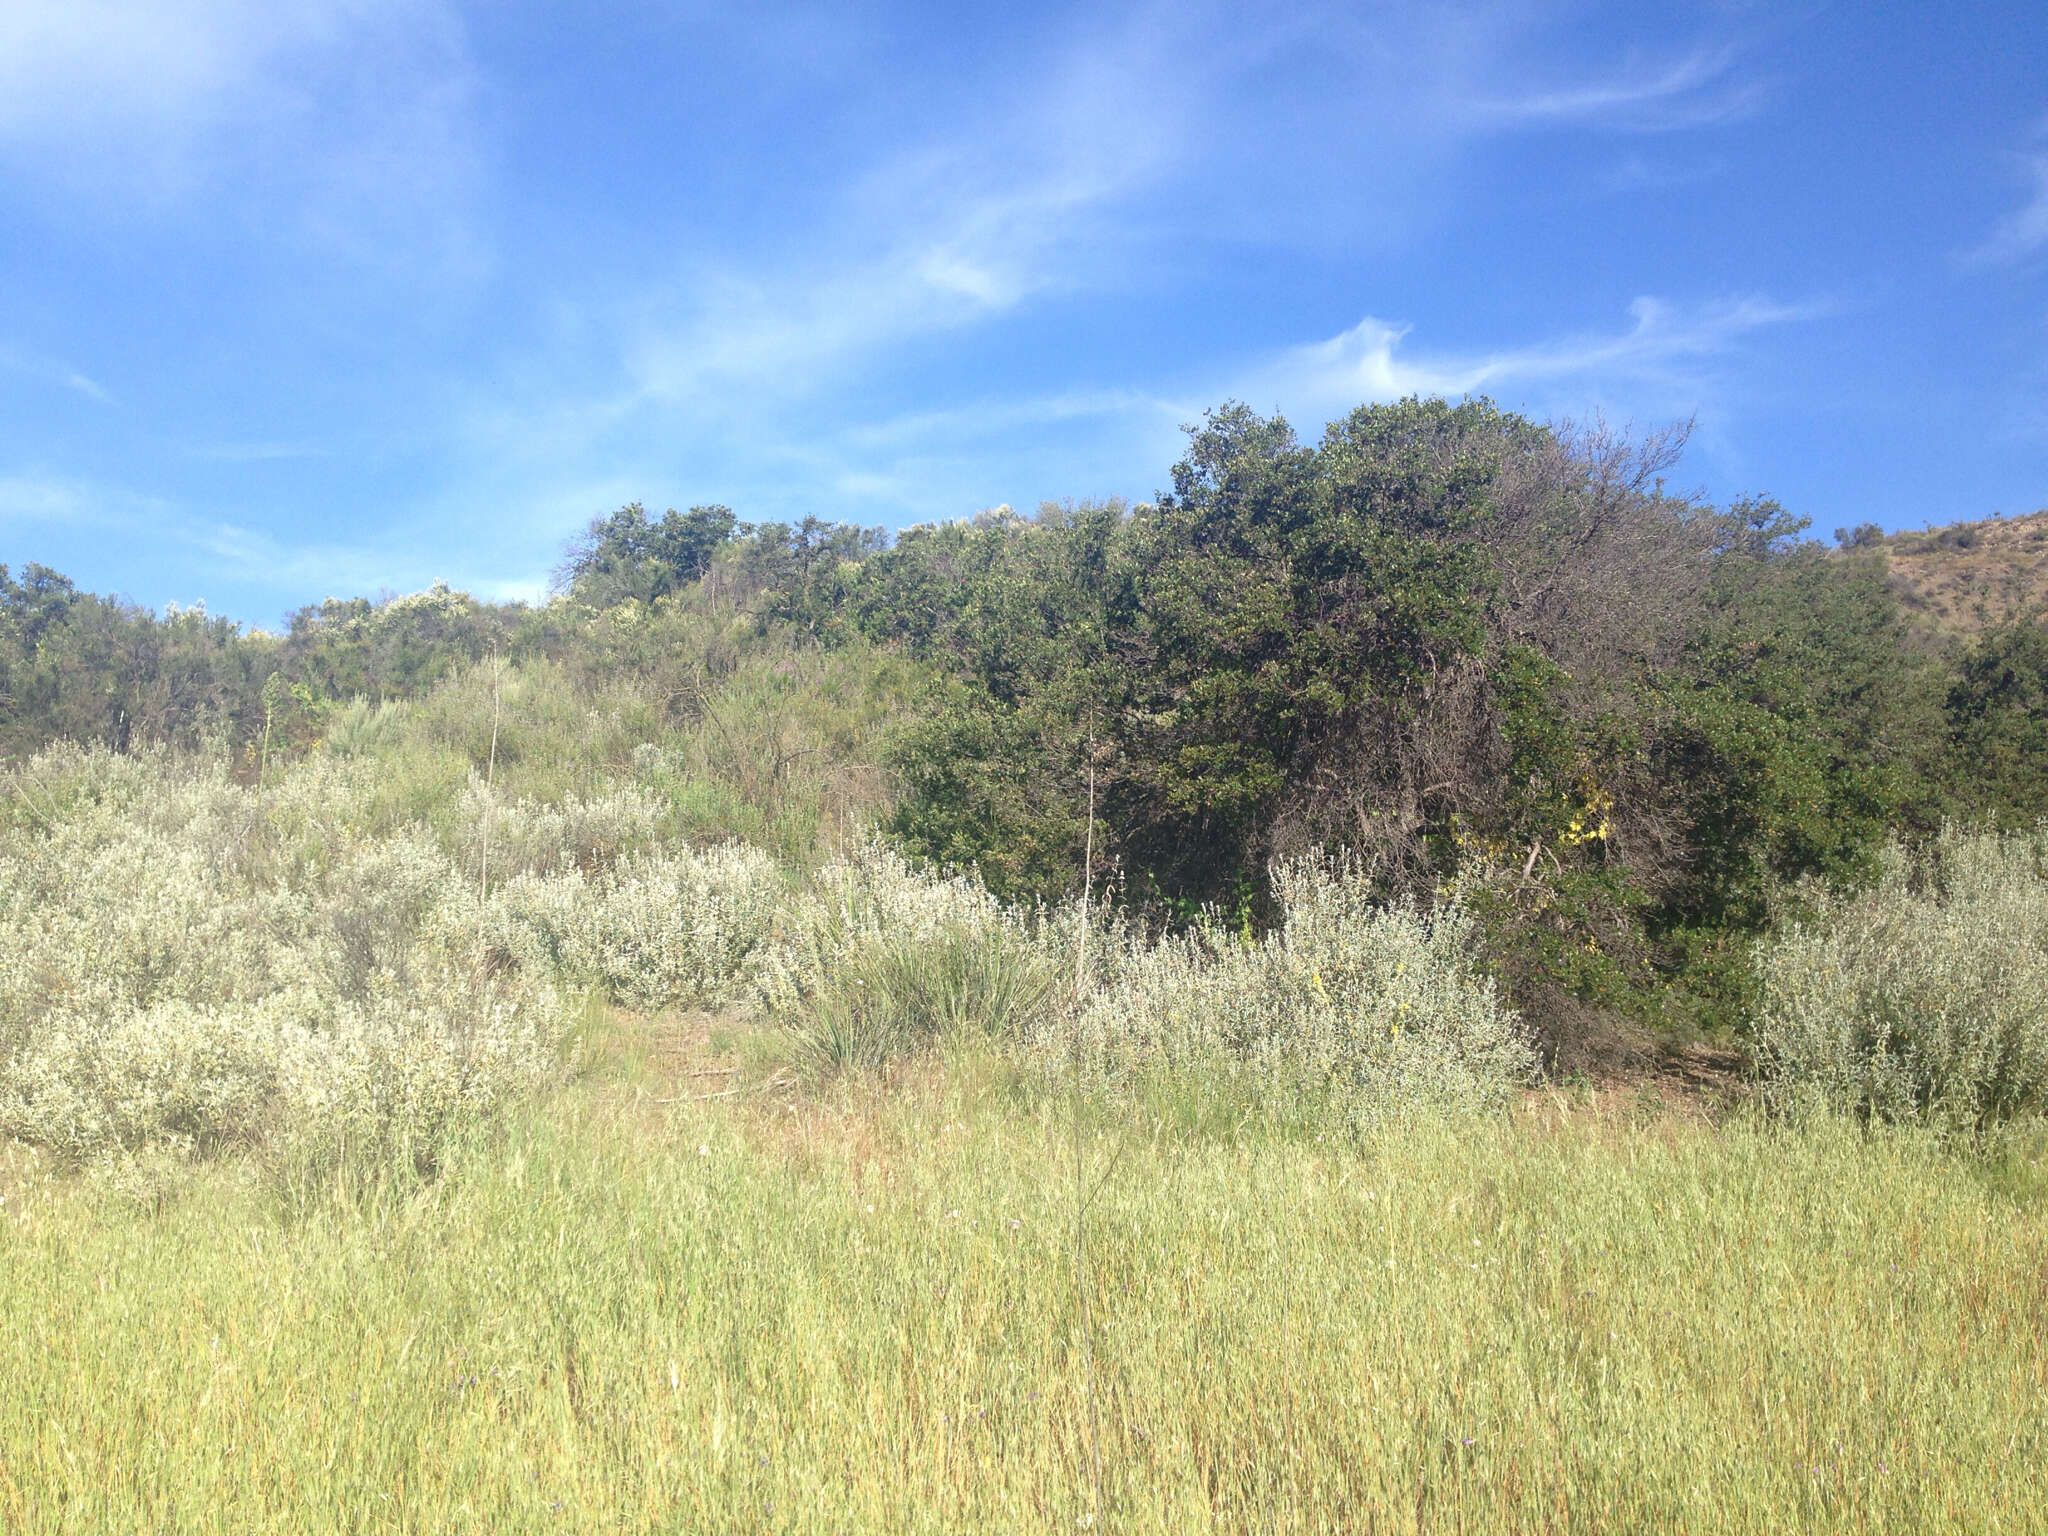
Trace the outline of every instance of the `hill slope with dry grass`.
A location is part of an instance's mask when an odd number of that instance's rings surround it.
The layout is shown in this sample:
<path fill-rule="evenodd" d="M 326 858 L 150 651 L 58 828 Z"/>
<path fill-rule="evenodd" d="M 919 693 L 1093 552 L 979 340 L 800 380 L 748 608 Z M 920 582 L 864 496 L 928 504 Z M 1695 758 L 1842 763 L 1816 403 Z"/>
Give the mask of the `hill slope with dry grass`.
<path fill-rule="evenodd" d="M 1924 530 L 1906 530 L 1881 539 L 1890 563 L 1890 580 L 1912 622 L 1938 635 L 1968 638 L 1991 626 L 2015 620 L 2048 618 L 2048 508 L 2027 514 L 1960 523 Z"/>

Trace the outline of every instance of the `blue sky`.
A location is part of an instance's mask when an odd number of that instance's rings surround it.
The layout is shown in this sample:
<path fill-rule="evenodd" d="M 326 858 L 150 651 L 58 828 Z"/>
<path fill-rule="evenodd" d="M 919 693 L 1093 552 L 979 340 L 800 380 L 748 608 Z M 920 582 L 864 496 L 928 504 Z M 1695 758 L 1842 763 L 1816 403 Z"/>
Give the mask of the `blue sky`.
<path fill-rule="evenodd" d="M 1698 423 L 1678 480 L 1715 498 L 1768 491 L 1823 531 L 1870 519 L 1892 528 L 2048 505 L 2048 29 L 2034 4 L 1874 5 L 1296 4 L 724 6 L 390 0 L 6 0 L 0 7 L 0 561 L 40 561 L 150 605 L 195 602 L 264 626 L 322 595 L 412 590 L 440 577 L 488 596 L 538 596 L 568 534 L 626 500 L 901 525 L 1054 496 L 1148 495 L 1166 482 L 1184 423 L 1228 397 L 1286 414 L 1306 436 L 1362 399 L 1475 391 L 1540 417 Z"/>

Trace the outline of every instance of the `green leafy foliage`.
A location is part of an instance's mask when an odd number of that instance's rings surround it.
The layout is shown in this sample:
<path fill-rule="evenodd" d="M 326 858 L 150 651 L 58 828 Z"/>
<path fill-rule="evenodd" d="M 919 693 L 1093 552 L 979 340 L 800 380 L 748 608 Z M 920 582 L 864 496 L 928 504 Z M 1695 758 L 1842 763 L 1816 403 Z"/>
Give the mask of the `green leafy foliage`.
<path fill-rule="evenodd" d="M 596 606 L 604 606 L 628 600 L 651 602 L 703 577 L 714 555 L 734 533 L 737 519 L 725 506 L 696 506 L 683 515 L 670 508 L 659 520 L 651 520 L 642 504 L 634 502 L 592 522 L 584 534 L 572 543 L 568 557 L 557 573 L 557 584 Z"/>
<path fill-rule="evenodd" d="M 362 598 L 324 600 L 292 614 L 279 662 L 317 697 L 333 700 L 367 697 L 373 700 L 416 696 L 457 671 L 511 645 L 523 614 L 520 609 L 494 607 L 438 582 L 425 591 L 374 603 Z"/>
<path fill-rule="evenodd" d="M 1970 785 L 1981 808 L 2022 824 L 2048 814 L 2048 623 L 2036 621 L 2006 625 L 1987 632 L 1963 655 L 1947 699 L 1947 715 L 1956 762 L 1955 778 Z"/>
<path fill-rule="evenodd" d="M 1815 545 L 1793 542 L 1802 526 L 1767 501 L 1738 504 L 1733 513 L 1735 539 L 1721 554 L 1682 662 L 1657 680 L 1658 703 L 1665 709 L 1651 743 L 1691 850 L 1690 868 L 1663 903 L 1663 920 L 1678 925 L 1760 927 L 1775 885 L 1812 875 L 1838 879 L 1868 874 L 1890 826 L 1929 824 L 1931 789 L 1926 777 L 1941 748 L 1939 693 L 1928 668 L 1910 647 L 1880 559 L 1863 553 L 1833 559 Z"/>
<path fill-rule="evenodd" d="M 1353 413 L 1314 448 L 1301 446 L 1286 422 L 1227 405 L 1194 431 L 1170 493 L 1151 505 L 1085 504 L 912 532 L 865 566 L 852 606 L 863 630 L 950 666 L 962 686 L 939 701 L 939 722 L 906 734 L 899 760 L 906 782 L 895 825 L 919 854 L 978 864 L 1005 888 L 1052 898 L 1077 874 L 1087 780 L 1093 767 L 1105 847 L 1150 899 L 1197 904 L 1257 881 L 1291 832 L 1311 843 L 1327 832 L 1329 785 L 1343 775 L 1359 738 L 1422 713 L 1434 690 L 1487 649 L 1488 553 L 1468 537 L 1503 454 L 1539 431 L 1482 403 L 1411 402 Z"/>
<path fill-rule="evenodd" d="M 324 741 L 339 755 L 378 755 L 391 734 L 434 738 L 443 777 L 492 764 L 587 789 L 598 762 L 665 737 L 654 768 L 688 836 L 740 836 L 803 862 L 841 844 L 865 815 L 920 865 L 969 871 L 1005 902 L 1060 902 L 1082 883 L 1091 831 L 1099 870 L 1148 924 L 1218 923 L 1253 935 L 1282 919 L 1269 871 L 1294 859 L 1341 852 L 1380 898 L 1430 905 L 1457 891 L 1512 999 L 1553 1036 L 1565 1001 L 1723 1027 L 1739 1023 L 1757 994 L 1748 940 L 1780 924 L 1801 881 L 1868 882 L 1888 836 L 1925 839 L 1948 817 L 2024 822 L 2048 809 L 2048 629 L 2011 624 L 1952 654 L 1908 635 L 1887 572 L 1890 544 L 1863 527 L 1826 549 L 1768 497 L 1717 508 L 1665 489 L 1684 429 L 1633 440 L 1600 427 L 1541 426 L 1482 400 L 1411 399 L 1358 408 L 1308 443 L 1284 420 L 1229 403 L 1202 418 L 1157 498 L 1000 509 L 895 536 L 817 517 L 752 526 L 719 505 L 652 516 L 637 502 L 595 520 L 573 544 L 548 606 L 490 605 L 444 587 L 382 602 L 332 599 L 300 610 L 276 638 L 194 612 L 153 613 L 87 593 L 40 565 L 0 574 L 0 751 L 27 752 L 53 740 L 228 745 L 245 777 L 264 778 Z M 529 710 L 503 731 L 479 692 L 492 656 L 554 681 L 542 737 Z M 579 740 L 565 720 L 594 702 L 609 724 Z M 440 778 L 410 774 L 395 796 L 434 797 Z M 571 742 L 545 771 L 534 743 Z"/>
<path fill-rule="evenodd" d="M 245 739 L 261 728 L 261 686 L 279 662 L 275 643 L 241 636 L 234 624 L 198 609 L 170 610 L 161 616 L 111 597 L 80 592 L 68 578 L 32 562 L 16 577 L 0 564 L 0 753 L 22 755 L 59 740 L 102 742 L 120 749 L 167 740 L 193 743 L 210 734 Z"/>

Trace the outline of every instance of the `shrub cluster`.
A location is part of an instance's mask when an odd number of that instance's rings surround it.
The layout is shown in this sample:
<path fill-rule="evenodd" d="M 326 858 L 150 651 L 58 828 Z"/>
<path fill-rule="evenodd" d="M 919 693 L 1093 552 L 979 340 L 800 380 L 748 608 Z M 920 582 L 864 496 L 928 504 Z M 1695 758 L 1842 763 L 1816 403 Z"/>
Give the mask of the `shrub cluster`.
<path fill-rule="evenodd" d="M 1887 564 L 1907 547 L 1864 524 L 1828 550 L 1769 497 L 1717 507 L 1668 488 L 1684 429 L 1644 437 L 1534 422 L 1487 401 L 1414 398 L 1359 407 L 1312 437 L 1236 403 L 1206 413 L 1153 501 L 1052 504 L 886 534 L 817 520 L 749 525 L 720 505 L 654 515 L 637 502 L 592 522 L 569 549 L 553 602 L 499 607 L 444 587 L 379 602 L 333 599 L 295 613 L 284 636 L 245 630 L 197 610 L 157 614 L 86 592 L 42 565 L 0 569 L 0 753 L 28 753 L 59 739 L 226 750 L 255 778 L 316 752 L 383 769 L 376 823 L 425 821 L 481 884 L 494 879 L 488 836 L 451 848 L 452 823 L 494 831 L 506 860 L 548 880 L 580 870 L 594 900 L 628 901 L 599 871 L 668 842 L 742 840 L 800 868 L 831 858 L 878 823 L 897 848 L 929 866 L 970 868 L 1004 901 L 1058 903 L 1074 897 L 1085 846 L 1120 869 L 1140 922 L 1184 925 L 1209 906 L 1259 926 L 1278 920 L 1268 870 L 1309 850 L 1349 848 L 1387 899 L 1464 888 L 1508 994 L 1559 1049 L 1601 1011 L 1717 1029 L 1735 1025 L 1751 1000 L 1746 957 L 1788 884 L 1869 880 L 1887 836 L 1929 837 L 1945 817 L 2027 826 L 2048 808 L 2048 627 L 2031 618 L 1944 640 L 1910 623 Z M 503 820 L 450 808 L 472 769 L 552 810 Z M 651 994 L 598 956 L 574 962 L 646 1002 Z M 607 799 L 625 777 L 649 799 Z"/>
<path fill-rule="evenodd" d="M 196 1154 L 231 1145 L 261 1145 L 304 1157 L 371 1156 L 431 1167 L 447 1134 L 544 1077 L 556 1063 L 568 989 L 599 988 L 632 1007 L 653 1007 L 729 987 L 767 928 L 782 882 L 767 856 L 736 848 L 647 850 L 658 807 L 632 788 L 552 807 L 500 799 L 474 783 L 440 837 L 418 822 L 378 831 L 376 768 L 336 756 L 314 757 L 261 788 L 236 785 L 220 762 L 92 749 L 52 750 L 12 777 L 16 802 L 0 836 L 0 1131 L 83 1161 L 159 1148 Z"/>
<path fill-rule="evenodd" d="M 1786 1109 L 1815 1104 L 1878 1120 L 1921 1120 L 1974 1129 L 2048 1108 L 2048 827 L 2025 835 L 1949 829 L 1918 859 L 1893 844 L 1876 885 L 1860 893 L 1819 897 L 1812 916 L 1763 944 L 1759 966 L 1763 987 L 1754 1040 L 1771 1099 Z"/>
<path fill-rule="evenodd" d="M 1087 991 L 1074 988 L 1082 921 L 1081 909 L 1020 911 L 997 902 L 970 876 L 923 876 L 883 846 L 824 868 L 784 913 L 775 940 L 759 949 L 751 974 L 755 999 L 786 1023 L 805 1056 L 828 1068 L 878 1064 L 934 1040 L 969 1032 L 1013 1043 L 1053 1076 L 1077 1069 L 1101 1087 L 1210 1090 L 1221 1082 L 1268 1109 L 1362 1126 L 1391 1111 L 1419 1107 L 1460 1111 L 1496 1108 L 1536 1071 L 1537 1057 L 1522 1021 L 1480 969 L 1471 922 L 1453 905 L 1425 914 L 1408 905 L 1387 906 L 1356 866 L 1302 859 L 1275 869 L 1282 919 L 1263 939 L 1232 934 L 1212 920 L 1179 934 L 1148 939 L 1099 909 L 1088 925 Z"/>
<path fill-rule="evenodd" d="M 1264 937 L 1247 938 L 1209 922 L 1153 944 L 1110 951 L 1114 977 L 1090 997 L 1059 1045 L 1079 1052 L 1085 1065 L 1114 1078 L 1235 1079 L 1254 1102 L 1281 1113 L 1326 1113 L 1359 1128 L 1394 1110 L 1419 1107 L 1455 1111 L 1494 1109 L 1537 1074 L 1538 1059 L 1526 1027 L 1479 965 L 1472 922 L 1453 904 L 1424 911 L 1378 899 L 1373 883 L 1344 862 L 1305 859 L 1277 865 L 1272 876 L 1282 918 Z"/>
<path fill-rule="evenodd" d="M 1044 941 L 1044 917 L 1003 906 L 970 876 L 921 874 L 886 846 L 872 842 L 821 868 L 781 915 L 773 942 L 761 948 L 749 975 L 753 998 L 763 1009 L 782 1020 L 803 1058 L 820 1070 L 876 1066 L 928 1044 L 970 1032 L 1013 1043 L 1028 1034 L 1051 1004 L 1054 968 Z"/>
<path fill-rule="evenodd" d="M 552 971 L 571 984 L 596 989 L 629 1008 L 650 1012 L 680 1001 L 716 996 L 732 984 L 768 931 L 783 883 L 778 866 L 765 853 L 736 844 L 705 850 L 640 854 L 591 876 L 575 868 L 549 876 L 523 872 L 495 893 L 486 915 L 486 931 L 530 966 Z"/>
<path fill-rule="evenodd" d="M 623 647 L 697 635 L 692 671 L 667 693 L 616 679 L 592 690 L 561 662 L 471 665 L 412 702 L 352 704 L 328 713 L 325 749 L 298 755 L 54 747 L 12 772 L 0 813 L 0 1130 L 79 1162 L 261 1146 L 305 1169 L 361 1159 L 431 1170 L 450 1136 L 556 1070 L 572 994 L 594 992 L 635 1011 L 708 1001 L 765 1013 L 819 1070 L 874 1067 L 949 1038 L 991 1039 L 1044 1068 L 1115 1088 L 1224 1095 L 1249 1111 L 1361 1128 L 1396 1109 L 1491 1110 L 1537 1071 L 1530 1029 L 1493 978 L 1514 950 L 1469 881 L 1435 885 L 1436 905 L 1407 900 L 1385 849 L 1278 859 L 1227 908 L 1026 906 L 1000 899 L 974 874 L 932 873 L 880 841 L 805 866 L 884 806 L 871 749 L 914 677 L 863 646 L 720 659 L 723 630 L 666 599 L 659 611 L 620 606 L 595 619 Z M 1892 845 L 1868 891 L 1812 888 L 1805 916 L 1756 950 L 1755 1046 L 1771 1103 L 1978 1128 L 2048 1107 L 2048 826 L 2029 834 L 1948 831 L 1915 857 Z M 1500 870 L 1511 914 L 1567 958 L 1628 952 L 1648 899 L 1606 849 L 1629 832 L 1598 785 L 1556 805 L 1560 825 L 1521 844 L 1453 816 L 1450 844 L 1471 869 Z M 1840 877 L 1856 869 L 1830 856 L 1805 863 Z M 1185 920 L 1160 935 L 1138 925 L 1172 915 Z"/>
<path fill-rule="evenodd" d="M 549 804 L 497 792 L 474 778 L 430 822 L 393 819 L 390 764 L 354 750 L 313 756 L 257 786 L 236 783 L 220 760 L 75 748 L 47 752 L 14 776 L 15 805 L 0 827 L 0 1130 L 79 1162 L 262 1146 L 302 1170 L 354 1157 L 430 1170 L 449 1137 L 555 1069 L 571 992 L 594 991 L 635 1010 L 713 999 L 771 1014 L 818 1069 L 873 1067 L 950 1037 L 988 1038 L 1063 1071 L 1076 1052 L 1098 1077 L 1220 1074 L 1279 1101 L 1333 1105 L 1353 1123 L 1403 1104 L 1495 1105 L 1534 1065 L 1519 1022 L 1474 966 L 1463 916 L 1375 906 L 1371 884 L 1348 866 L 1296 862 L 1276 873 L 1284 919 L 1266 939 L 1244 942 L 1211 925 L 1153 942 L 1098 914 L 1089 935 L 1095 990 L 1078 999 L 1072 986 L 1079 912 L 1007 907 L 970 876 L 925 874 L 878 842 L 827 863 L 797 885 L 768 853 L 733 843 L 693 850 L 664 835 L 666 801 L 631 781 Z"/>

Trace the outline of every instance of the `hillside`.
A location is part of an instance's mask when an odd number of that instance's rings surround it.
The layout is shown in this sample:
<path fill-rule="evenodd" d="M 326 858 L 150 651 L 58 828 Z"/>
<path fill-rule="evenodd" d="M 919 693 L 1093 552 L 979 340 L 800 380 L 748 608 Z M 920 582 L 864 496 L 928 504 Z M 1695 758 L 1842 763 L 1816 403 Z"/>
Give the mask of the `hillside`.
<path fill-rule="evenodd" d="M 92 595 L 37 563 L 0 582 L 0 1531 L 1010 1532 L 1517 1531 L 2048 1530 L 2039 1402 L 2048 1349 L 2048 627 L 1986 630 L 1981 644 L 1906 634 L 1875 529 L 1831 552 L 1772 501 L 1714 509 L 1658 491 L 1661 450 L 1566 438 L 1481 403 L 1408 402 L 1358 410 L 1312 447 L 1241 406 L 1210 414 L 1155 503 L 1074 503 L 903 532 L 627 507 L 591 523 L 545 607 L 489 604 L 450 589 L 305 607 L 281 636 Z M 2014 539 L 2003 524 L 1901 550 L 1908 575 L 1945 577 Z"/>
<path fill-rule="evenodd" d="M 1881 541 L 1890 561 L 1891 584 L 1914 624 L 1945 636 L 1968 637 L 1989 626 L 2016 619 L 2048 617 L 2048 509 L 2013 517 L 2000 517 L 1890 535 Z"/>

